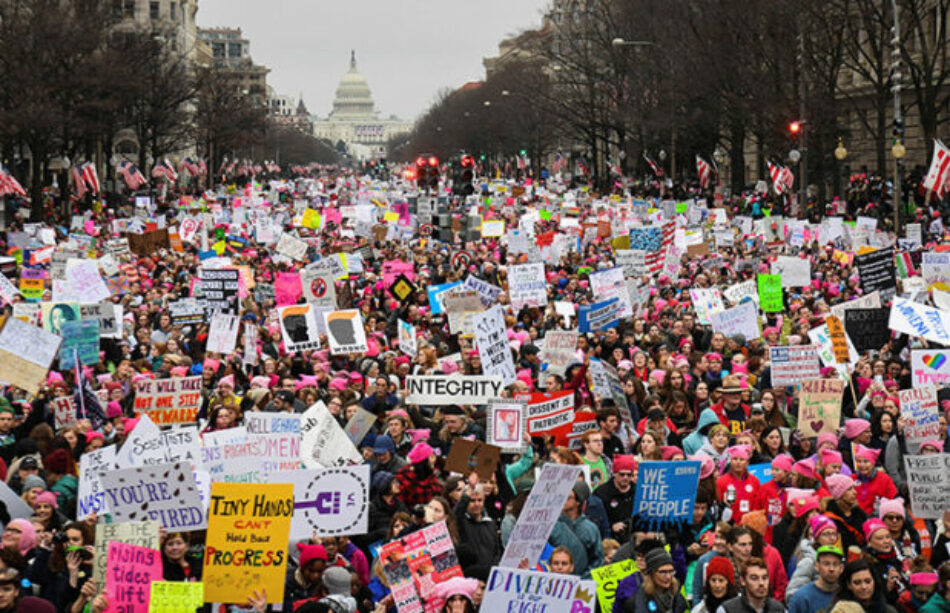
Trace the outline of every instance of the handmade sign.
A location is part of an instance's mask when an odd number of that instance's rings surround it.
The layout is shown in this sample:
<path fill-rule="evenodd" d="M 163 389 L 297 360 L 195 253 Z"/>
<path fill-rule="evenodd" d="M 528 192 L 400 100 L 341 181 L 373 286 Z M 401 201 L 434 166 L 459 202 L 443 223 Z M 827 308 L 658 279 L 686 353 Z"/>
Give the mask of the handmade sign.
<path fill-rule="evenodd" d="M 347 436 L 354 445 L 358 446 L 377 422 L 377 416 L 361 407 L 358 407 L 355 412 L 345 425 L 344 430 Z"/>
<path fill-rule="evenodd" d="M 817 348 L 811 345 L 802 346 L 773 346 L 769 348 L 771 371 L 771 382 L 773 386 L 780 387 L 795 385 L 806 379 L 816 379 L 820 377 L 819 361 Z"/>
<path fill-rule="evenodd" d="M 409 404 L 440 406 L 459 404 L 467 404 L 474 405 L 485 404 L 490 398 L 499 398 L 504 387 L 502 379 L 497 376 L 434 376 L 408 376 L 406 380 L 407 397 L 405 401 Z"/>
<path fill-rule="evenodd" d="M 612 611 L 617 587 L 621 580 L 634 573 L 636 566 L 634 560 L 627 559 L 618 562 L 591 569 L 591 577 L 597 584 L 597 596 L 601 611 L 608 612 Z"/>
<path fill-rule="evenodd" d="M 482 365 L 482 370 L 485 375 L 500 377 L 504 387 L 516 381 L 515 370 L 511 348 L 506 333 L 506 327 L 503 309 L 497 304 L 482 313 L 475 314 L 472 318 L 476 341 Z"/>
<path fill-rule="evenodd" d="M 147 412 L 154 423 L 160 425 L 168 425 L 182 423 L 195 423 L 202 400 L 202 380 L 200 376 L 162 379 L 142 379 L 133 384 L 135 391 L 134 409 L 136 413 Z"/>
<path fill-rule="evenodd" d="M 173 325 L 194 325 L 202 323 L 205 317 L 205 310 L 203 305 L 193 298 L 188 298 L 169 303 L 168 306 Z M 260 299 L 259 302 L 264 302 Z"/>
<path fill-rule="evenodd" d="M 46 374 L 62 342 L 61 337 L 15 318 L 9 316 L 0 332 L 0 380 L 14 385 L 32 394 L 37 394 L 41 383 L 45 380 Z"/>
<path fill-rule="evenodd" d="M 780 312 L 784 309 L 782 283 L 781 275 L 775 274 L 758 274 L 758 287 L 759 303 L 763 312 Z"/>
<path fill-rule="evenodd" d="M 568 365 L 577 360 L 576 355 L 577 332 L 571 331 L 551 330 L 544 336 L 544 348 L 541 353 L 542 357 L 547 364 L 549 373 L 563 375 Z"/>
<path fill-rule="evenodd" d="M 478 441 L 471 441 L 457 436 L 453 441 L 445 465 L 447 470 L 465 475 L 476 472 L 482 481 L 489 481 L 497 468 L 500 458 L 501 449 L 497 446 Z"/>
<path fill-rule="evenodd" d="M 317 314 L 313 304 L 311 304 L 278 307 L 279 319 L 281 327 L 281 335 L 288 352 L 299 352 L 320 347 L 320 333 L 316 318 Z"/>
<path fill-rule="evenodd" d="M 503 292 L 501 288 L 491 284 L 476 277 L 469 275 L 463 283 L 462 287 L 467 290 L 473 290 L 478 294 L 484 307 L 489 307 L 498 302 L 498 296 Z"/>
<path fill-rule="evenodd" d="M 900 413 L 904 421 L 904 428 L 903 433 L 908 453 L 912 455 L 918 455 L 920 443 L 925 440 L 942 439 L 941 432 L 937 393 L 934 387 L 930 385 L 926 385 L 912 389 L 899 391 Z"/>
<path fill-rule="evenodd" d="M 699 461 L 672 461 L 668 462 L 647 461 L 639 463 L 633 514 L 635 520 L 646 526 L 660 527 L 691 522 L 701 465 Z"/>
<path fill-rule="evenodd" d="M 417 340 L 414 326 L 398 318 L 397 322 L 398 342 L 399 350 L 413 358 L 417 355 Z"/>
<path fill-rule="evenodd" d="M 159 549 L 160 526 L 157 522 L 149 521 L 116 524 L 97 523 L 95 527 L 95 551 L 93 559 L 93 577 L 101 586 L 106 576 L 108 545 L 112 542 L 124 543 L 150 549 Z"/>
<path fill-rule="evenodd" d="M 76 403 L 74 396 L 64 396 L 50 399 L 50 403 L 54 416 L 54 421 L 57 430 L 76 423 Z"/>
<path fill-rule="evenodd" d="M 167 530 L 173 532 L 203 530 L 207 525 L 202 503 L 196 486 L 191 466 L 181 463 L 130 468 L 105 472 L 99 477 L 104 489 L 108 506 L 113 519 L 118 523 L 131 521 L 154 520 Z"/>
<path fill-rule="evenodd" d="M 289 483 L 272 483 L 254 484 L 213 482 L 211 486 L 211 493 L 204 560 L 205 602 L 244 603 L 254 591 L 266 592 L 268 603 L 283 603 L 290 528 L 294 509 L 294 486 Z"/>
<path fill-rule="evenodd" d="M 844 387 L 844 382 L 839 379 L 818 379 L 802 381 L 799 408 L 798 428 L 804 438 L 816 437 L 820 434 L 826 432 L 832 433 L 836 431 L 840 423 L 842 394 Z"/>
<path fill-rule="evenodd" d="M 188 613 L 201 608 L 204 602 L 204 582 L 153 581 L 151 585 L 151 593 L 149 603 L 149 613 Z"/>
<path fill-rule="evenodd" d="M 503 400 L 498 400 L 490 402 L 486 423 L 486 441 L 491 445 L 497 446 L 506 452 L 515 453 L 520 453 L 524 450 L 525 416 L 525 404 Z"/>
<path fill-rule="evenodd" d="M 561 392 L 521 394 L 516 396 L 516 400 L 526 403 L 526 425 L 528 433 L 532 436 L 539 436 L 550 435 L 556 438 L 565 437 L 570 432 L 574 414 L 574 394 L 572 390 L 559 391 Z"/>
<path fill-rule="evenodd" d="M 904 459 L 911 505 L 914 517 L 924 519 L 937 519 L 942 518 L 947 509 L 947 500 L 950 500 L 950 453 L 941 453 L 926 455 L 903 455 Z"/>
<path fill-rule="evenodd" d="M 310 269 L 305 268 L 300 274 L 300 278 L 303 294 L 305 301 L 322 306 L 337 308 L 337 302 L 335 282 L 331 275 L 318 270 Z"/>
<path fill-rule="evenodd" d="M 897 285 L 894 261 L 894 246 L 856 255 L 853 261 L 858 272 L 863 293 L 868 294 L 875 291 L 879 291 L 882 299 L 886 302 L 896 295 Z"/>
<path fill-rule="evenodd" d="M 366 534 L 368 525 L 370 476 L 369 465 L 364 464 L 355 466 L 343 466 L 334 468 L 275 472 L 270 475 L 272 482 L 294 484 L 294 508 L 289 539 L 296 541 L 309 539 L 315 535 L 321 537 Z"/>
<path fill-rule="evenodd" d="M 90 321 L 83 320 L 79 321 L 63 321 L 61 327 L 61 334 L 63 340 L 60 350 L 59 361 L 61 369 L 73 369 L 79 364 L 91 365 L 100 363 L 99 350 L 100 337 L 98 320 Z"/>
<path fill-rule="evenodd" d="M 841 364 L 849 363 L 850 359 L 850 352 L 848 340 L 845 330 L 841 321 L 835 315 L 829 315 L 826 319 L 826 323 L 831 341 L 832 349 L 836 363 Z"/>
<path fill-rule="evenodd" d="M 141 414 L 133 431 L 126 438 L 116 457 L 116 465 L 120 468 L 160 464 L 165 462 L 165 451 L 160 429 L 155 424 L 147 414 Z"/>
<path fill-rule="evenodd" d="M 209 333 L 206 345 L 208 351 L 225 355 L 231 353 L 235 349 L 240 328 L 240 321 L 237 315 L 233 315 L 221 313 L 216 313 L 212 316 Z"/>
<path fill-rule="evenodd" d="M 363 354 L 368 351 L 368 346 L 360 310 L 355 310 L 331 311 L 324 312 L 323 316 L 327 331 L 331 355 Z"/>
<path fill-rule="evenodd" d="M 916 350 L 911 350 L 911 369 L 912 383 L 914 387 L 927 385 L 942 386 L 950 385 L 950 350 Z"/>
<path fill-rule="evenodd" d="M 509 266 L 507 270 L 508 278 L 508 290 L 511 307 L 517 311 L 526 306 L 547 306 L 547 285 L 544 274 L 544 263 L 532 263 Z"/>
<path fill-rule="evenodd" d="M 319 468 L 341 466 L 348 464 L 359 464 L 363 462 L 362 456 L 324 404 L 319 401 L 302 414 L 301 427 L 301 442 L 300 457 L 304 467 L 314 469 Z"/>
<path fill-rule="evenodd" d="M 919 336 L 941 345 L 950 346 L 950 312 L 923 305 L 901 297 L 895 297 L 892 303 L 888 327 L 892 330 L 914 336 Z"/>
<path fill-rule="evenodd" d="M 704 325 L 711 325 L 711 315 L 725 309 L 719 289 L 713 288 L 711 289 L 691 289 L 690 294 L 691 300 L 695 309 L 698 322 Z"/>
<path fill-rule="evenodd" d="M 89 304 L 80 304 L 80 315 L 83 320 L 97 320 L 99 323 L 99 333 L 101 338 L 110 338 L 121 339 L 122 335 L 121 325 L 123 308 L 119 305 L 112 304 L 111 302 L 106 301 L 104 302 Z"/>
<path fill-rule="evenodd" d="M 82 520 L 94 512 L 101 516 L 107 512 L 106 494 L 99 478 L 101 474 L 115 469 L 116 448 L 114 445 L 83 453 L 80 460 L 79 480 L 77 498 L 77 519 Z"/>
<path fill-rule="evenodd" d="M 127 238 L 129 247 L 132 252 L 141 257 L 150 257 L 161 249 L 168 247 L 169 243 L 168 230 L 165 228 L 139 234 L 131 233 L 126 234 L 125 238 Z"/>
<path fill-rule="evenodd" d="M 728 309 L 714 313 L 710 317 L 713 330 L 722 333 L 728 337 L 737 334 L 742 334 L 748 340 L 758 339 L 761 335 L 758 317 L 758 310 L 757 303 L 753 301 L 746 301 Z"/>
<path fill-rule="evenodd" d="M 536 572 L 499 566 L 493 567 L 486 584 L 481 609 L 485 611 L 517 613 L 592 613 L 596 607 L 596 586 L 593 581 L 584 581 L 573 575 Z"/>
<path fill-rule="evenodd" d="M 595 332 L 615 327 L 619 324 L 619 320 L 622 310 L 623 305 L 618 298 L 613 298 L 593 304 L 583 304 L 578 306 L 578 332 L 585 333 Z"/>
<path fill-rule="evenodd" d="M 785 256 L 780 256 L 771 264 L 771 274 L 781 276 L 782 287 L 804 287 L 810 285 L 811 281 L 811 268 L 809 260 L 797 257 Z"/>
<path fill-rule="evenodd" d="M 881 299 L 880 292 L 873 292 L 873 293 L 862 296 L 830 307 L 831 313 L 843 321 L 845 320 L 845 314 L 848 310 L 855 309 L 876 309 L 881 307 Z"/>
<path fill-rule="evenodd" d="M 850 309 L 845 312 L 844 324 L 847 335 L 857 351 L 862 352 L 868 350 L 878 351 L 890 341 L 890 332 L 888 324 L 891 309 L 886 308 L 856 309 Z"/>
<path fill-rule="evenodd" d="M 517 569 L 525 560 L 529 568 L 534 567 L 538 562 L 553 527 L 561 513 L 561 509 L 582 470 L 579 466 L 547 463 L 541 467 L 539 476 L 531 490 L 513 529 L 499 566 Z"/>
<path fill-rule="evenodd" d="M 161 581 L 163 574 L 163 563 L 161 554 L 158 550 L 115 541 L 108 542 L 105 589 L 109 592 L 109 606 L 106 610 L 107 613 L 148 613 L 152 581 Z"/>

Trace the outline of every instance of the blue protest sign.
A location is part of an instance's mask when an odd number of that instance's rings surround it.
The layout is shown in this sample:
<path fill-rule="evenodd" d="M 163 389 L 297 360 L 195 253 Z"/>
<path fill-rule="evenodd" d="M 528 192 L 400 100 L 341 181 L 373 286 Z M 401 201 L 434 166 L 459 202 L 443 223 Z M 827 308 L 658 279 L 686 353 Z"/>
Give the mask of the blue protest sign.
<path fill-rule="evenodd" d="M 633 513 L 634 517 L 645 524 L 660 527 L 670 524 L 692 522 L 692 516 L 699 479 L 701 463 L 697 461 L 646 461 L 639 464 Z"/>
<path fill-rule="evenodd" d="M 590 305 L 579 305 L 578 310 L 578 329 L 580 333 L 586 333 L 599 331 L 615 327 L 619 324 L 619 317 L 623 307 L 618 298 L 615 297 L 610 299 Z"/>
<path fill-rule="evenodd" d="M 429 304 L 432 314 L 441 314 L 444 310 L 441 300 L 448 291 L 455 287 L 461 285 L 461 282 L 452 282 L 428 287 L 428 298 Z"/>
<path fill-rule="evenodd" d="M 100 329 L 98 320 L 80 320 L 62 322 L 61 329 L 63 340 L 60 350 L 60 368 L 66 370 L 75 368 L 77 357 L 81 364 L 89 365 L 99 363 L 99 353 Z"/>
<path fill-rule="evenodd" d="M 770 463 L 763 463 L 759 464 L 748 465 L 748 472 L 758 478 L 760 484 L 764 484 L 772 480 L 772 469 Z"/>

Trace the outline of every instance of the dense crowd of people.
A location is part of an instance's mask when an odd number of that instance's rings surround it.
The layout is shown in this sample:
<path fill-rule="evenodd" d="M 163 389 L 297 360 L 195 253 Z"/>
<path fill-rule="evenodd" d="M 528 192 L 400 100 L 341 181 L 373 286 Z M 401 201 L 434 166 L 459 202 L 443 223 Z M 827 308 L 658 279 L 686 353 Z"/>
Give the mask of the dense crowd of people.
<path fill-rule="evenodd" d="M 633 570 L 616 584 L 612 612 L 950 612 L 950 498 L 941 519 L 915 517 L 904 459 L 909 453 L 898 391 L 912 389 L 911 350 L 941 347 L 920 337 L 892 332 L 886 345 L 861 352 L 843 369 L 827 363 L 819 376 L 845 381 L 838 427 L 809 438 L 798 429 L 799 385 L 773 386 L 769 347 L 807 345 L 833 309 L 865 295 L 853 259 L 869 243 L 884 248 L 906 237 L 882 231 L 794 242 L 770 197 L 715 207 L 698 198 L 672 211 L 640 194 L 595 194 L 551 180 L 540 184 L 487 181 L 468 200 L 442 194 L 438 207 L 462 222 L 434 229 L 395 205 L 415 198 L 415 188 L 397 179 L 385 183 L 337 170 L 306 178 L 221 186 L 191 199 L 174 193 L 138 208 L 134 200 L 51 213 L 44 224 L 29 224 L 9 213 L 0 244 L 17 263 L 4 273 L 15 287 L 26 269 L 49 271 L 52 263 L 33 264 L 28 253 L 44 245 L 75 252 L 77 233 L 92 240 L 77 257 L 102 258 L 105 244 L 135 219 L 173 229 L 188 215 L 204 221 L 193 241 L 117 256 L 120 267 L 110 300 L 124 309 L 118 336 L 100 339 L 100 363 L 67 370 L 56 360 L 35 395 L 9 384 L 0 397 L 0 477 L 33 514 L 14 518 L 6 503 L 0 552 L 0 611 L 101 612 L 111 605 L 94 573 L 95 524 L 111 520 L 96 513 L 77 521 L 78 480 L 85 453 L 124 442 L 136 426 L 135 383 L 140 380 L 201 375 L 201 434 L 238 428 L 252 411 L 302 413 L 319 401 L 343 427 L 361 409 L 376 419 L 357 447 L 371 473 L 367 532 L 291 543 L 282 610 L 343 613 L 394 611 L 394 597 L 378 556 L 379 546 L 444 520 L 463 574 L 436 587 L 444 611 L 470 613 L 479 610 L 492 567 L 499 563 L 543 463 L 571 464 L 584 469 L 566 499 L 536 571 L 590 578 L 603 566 L 629 560 Z M 459 334 L 426 290 L 470 277 L 498 288 L 516 380 L 501 393 L 509 399 L 531 393 L 572 391 L 574 420 L 588 425 L 569 441 L 523 432 L 523 453 L 503 453 L 491 478 L 450 472 L 444 464 L 459 439 L 486 441 L 487 405 L 426 406 L 406 403 L 407 376 L 465 377 L 484 374 L 481 351 L 469 334 Z M 369 351 L 334 355 L 325 336 L 313 350 L 289 351 L 276 319 L 276 297 L 248 291 L 235 308 L 243 326 L 233 353 L 207 351 L 210 323 L 176 324 L 167 305 L 191 294 L 208 249 L 251 271 L 254 282 L 265 285 L 334 253 L 360 254 L 362 269 L 336 281 L 337 308 L 359 310 Z M 547 333 L 578 329 L 577 309 L 596 303 L 590 275 L 619 266 L 616 239 L 635 227 L 665 222 L 700 232 L 707 247 L 627 281 L 647 290 L 630 314 L 604 330 L 578 334 L 573 359 L 561 372 L 548 367 L 544 349 Z M 780 253 L 810 261 L 810 284 L 784 288 L 782 309 L 757 315 L 759 338 L 720 332 L 701 320 L 689 290 L 725 288 L 756 279 Z M 645 461 L 700 461 L 692 518 L 652 528 L 634 514 L 638 469 Z M 205 533 L 162 530 L 160 546 L 165 581 L 202 581 Z M 508 267 L 531 262 L 544 262 L 546 305 L 511 307 Z M 283 230 L 308 242 L 302 261 L 281 256 L 240 210 L 284 220 Z M 946 239 L 933 211 L 921 209 L 922 239 L 897 251 L 914 263 Z M 510 250 L 509 235 L 483 237 L 466 225 L 472 212 L 528 234 L 529 249 Z M 939 390 L 939 435 L 919 443 L 918 455 L 945 454 L 950 397 Z M 62 396 L 82 396 L 84 411 L 73 425 L 55 427 L 53 403 Z M 615 369 L 622 392 L 609 398 L 593 386 L 592 359 Z M 385 262 L 409 264 L 412 293 L 397 296 Z M 258 592 L 236 595 L 231 609 L 280 610 Z M 400 320 L 413 326 L 416 348 L 411 352 L 398 341 Z M 319 226 L 302 226 L 299 202 L 324 215 Z M 926 303 L 929 292 L 903 288 L 914 272 L 899 280 L 898 294 Z M 371 206 L 370 232 L 343 210 Z M 42 301 L 53 302 L 56 292 L 48 274 Z M 42 229 L 55 232 L 55 241 L 42 243 Z M 23 297 L 4 307 L 10 319 Z"/>

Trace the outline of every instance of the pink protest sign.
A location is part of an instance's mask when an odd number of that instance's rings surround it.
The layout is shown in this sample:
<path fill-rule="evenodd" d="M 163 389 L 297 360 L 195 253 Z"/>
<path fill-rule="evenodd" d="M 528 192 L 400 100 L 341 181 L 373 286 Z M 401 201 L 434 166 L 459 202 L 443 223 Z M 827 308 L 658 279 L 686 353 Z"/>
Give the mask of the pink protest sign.
<path fill-rule="evenodd" d="M 109 607 L 105 613 L 148 613 L 151 587 L 152 581 L 161 581 L 163 577 L 162 559 L 158 550 L 114 541 L 110 541 L 108 547 L 106 573 L 106 588 L 109 594 Z"/>
<path fill-rule="evenodd" d="M 414 280 L 415 276 L 413 269 L 413 264 L 397 260 L 384 261 L 382 269 L 384 285 L 388 288 L 403 273 L 410 281 Z"/>
<path fill-rule="evenodd" d="M 296 304 L 298 299 L 302 294 L 302 288 L 300 274 L 296 272 L 290 273 L 278 273 L 274 286 L 276 302 L 278 306 L 283 306 Z"/>

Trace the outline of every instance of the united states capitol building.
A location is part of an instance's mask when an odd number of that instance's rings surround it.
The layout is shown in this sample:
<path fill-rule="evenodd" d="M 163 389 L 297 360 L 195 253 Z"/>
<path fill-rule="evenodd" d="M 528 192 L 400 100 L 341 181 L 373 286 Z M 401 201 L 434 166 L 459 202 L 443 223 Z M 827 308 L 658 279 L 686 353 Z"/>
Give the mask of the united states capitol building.
<path fill-rule="evenodd" d="M 351 54 L 349 70 L 342 77 L 336 90 L 332 110 L 326 118 L 310 116 L 314 137 L 321 139 L 325 139 L 338 146 L 340 142 L 346 147 L 346 151 L 357 160 L 377 159 L 386 157 L 387 143 L 393 136 L 411 131 L 413 122 L 402 120 L 394 116 L 384 119 L 376 109 L 369 86 L 365 78 L 358 70 L 354 50 Z"/>

